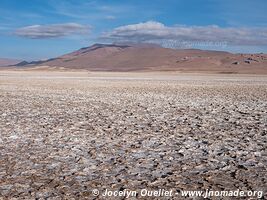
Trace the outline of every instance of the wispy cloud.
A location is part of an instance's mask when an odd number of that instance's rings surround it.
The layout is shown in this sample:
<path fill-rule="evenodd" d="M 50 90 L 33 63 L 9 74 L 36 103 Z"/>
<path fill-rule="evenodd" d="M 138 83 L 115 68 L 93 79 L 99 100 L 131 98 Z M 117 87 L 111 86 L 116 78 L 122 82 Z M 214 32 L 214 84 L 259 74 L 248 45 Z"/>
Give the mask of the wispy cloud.
<path fill-rule="evenodd" d="M 104 17 L 106 18 L 104 19 L 112 20 L 116 19 L 116 17 L 112 15 L 108 15 Z"/>
<path fill-rule="evenodd" d="M 168 40 L 184 42 L 184 41 L 189 42 L 224 42 L 230 45 L 267 45 L 267 28 L 231 28 L 233 27 L 223 28 L 215 25 L 205 26 L 166 26 L 160 22 L 152 21 L 147 21 L 149 22 L 127 25 L 118 27 L 109 32 L 104 33 L 101 37 L 103 39 L 118 42 L 150 42 L 161 43 L 165 41 L 163 40 Z"/>
<path fill-rule="evenodd" d="M 86 34 L 90 31 L 90 26 L 87 26 L 75 23 L 63 23 L 65 24 L 61 24 L 41 25 L 35 25 L 23 27 L 16 30 L 14 34 L 18 36 L 33 39 L 39 39 L 56 38 L 71 35 L 81 35 Z"/>
<path fill-rule="evenodd" d="M 63 17 L 67 17 L 72 18 L 76 20 L 87 20 L 110 19 L 114 19 L 115 17 L 116 16 L 120 14 L 124 14 L 135 8 L 134 6 L 129 5 L 115 4 L 117 5 L 108 4 L 98 1 L 57 1 L 59 2 L 52 1 L 48 1 L 49 3 L 50 9 L 45 11 L 49 13 L 51 13 L 63 16 Z"/>

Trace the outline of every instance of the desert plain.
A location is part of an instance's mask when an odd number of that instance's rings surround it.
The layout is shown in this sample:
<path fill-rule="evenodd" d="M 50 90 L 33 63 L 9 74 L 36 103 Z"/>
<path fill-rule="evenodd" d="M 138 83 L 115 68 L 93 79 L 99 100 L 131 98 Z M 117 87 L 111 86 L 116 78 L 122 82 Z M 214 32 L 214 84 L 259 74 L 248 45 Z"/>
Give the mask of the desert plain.
<path fill-rule="evenodd" d="M 93 196 L 92 190 L 97 189 L 102 193 L 105 189 L 114 190 L 136 190 L 144 188 L 155 189 L 172 189 L 178 193 L 184 190 L 242 190 L 263 191 L 266 198 L 267 186 L 267 143 L 267 75 L 215 74 L 146 73 L 104 73 L 92 72 L 6 71 L 1 70 L 0 75 L 0 199 L 106 199 L 100 196 Z M 172 199 L 184 199 L 178 195 Z M 160 199 L 171 199 L 163 197 Z"/>

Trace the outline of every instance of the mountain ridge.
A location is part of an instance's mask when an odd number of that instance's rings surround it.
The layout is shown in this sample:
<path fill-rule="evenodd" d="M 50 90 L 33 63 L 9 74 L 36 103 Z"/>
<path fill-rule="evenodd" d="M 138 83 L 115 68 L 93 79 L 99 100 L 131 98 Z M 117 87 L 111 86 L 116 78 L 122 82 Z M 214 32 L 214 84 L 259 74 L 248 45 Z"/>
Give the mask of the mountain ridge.
<path fill-rule="evenodd" d="M 223 51 L 204 50 L 196 49 L 176 49 L 164 48 L 156 45 L 144 44 L 95 44 L 88 47 L 84 47 L 77 50 L 61 56 L 42 61 L 25 62 L 19 63 L 16 66 L 32 67 L 37 66 L 61 67 L 68 69 L 85 69 L 91 71 L 173 71 L 193 71 L 202 71 L 220 73 L 267 73 L 267 58 L 266 54 L 235 54 Z"/>
<path fill-rule="evenodd" d="M 5 67 L 11 65 L 15 65 L 19 63 L 20 62 L 22 61 L 17 59 L 4 58 L 0 58 L 0 67 Z"/>

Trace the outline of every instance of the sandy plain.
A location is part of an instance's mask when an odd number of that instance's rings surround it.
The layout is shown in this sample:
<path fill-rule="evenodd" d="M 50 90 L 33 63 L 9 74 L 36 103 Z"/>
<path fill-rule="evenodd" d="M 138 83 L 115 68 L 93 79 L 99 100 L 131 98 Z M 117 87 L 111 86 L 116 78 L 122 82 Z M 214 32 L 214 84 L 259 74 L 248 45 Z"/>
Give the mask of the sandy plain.
<path fill-rule="evenodd" d="M 102 193 L 105 189 L 114 190 L 138 190 L 144 188 L 154 190 L 162 188 L 179 192 L 183 190 L 242 190 L 263 191 L 266 198 L 267 178 L 266 172 L 267 164 L 267 76 L 253 75 L 223 75 L 164 73 L 111 73 L 23 71 L 0 71 L 0 199 L 106 199 L 100 196 L 96 197 L 92 195 L 92 190 L 97 189 Z M 179 195 L 171 198 L 182 199 Z"/>

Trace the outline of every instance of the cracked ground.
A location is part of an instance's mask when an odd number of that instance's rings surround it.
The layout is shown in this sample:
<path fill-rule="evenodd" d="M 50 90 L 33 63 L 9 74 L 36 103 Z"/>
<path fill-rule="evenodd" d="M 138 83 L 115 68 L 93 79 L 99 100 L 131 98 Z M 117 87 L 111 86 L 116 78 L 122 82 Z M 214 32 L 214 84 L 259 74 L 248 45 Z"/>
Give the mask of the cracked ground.
<path fill-rule="evenodd" d="M 153 189 L 162 188 L 180 190 L 260 190 L 266 194 L 267 182 L 266 170 L 267 166 L 267 76 L 226 75 L 197 75 L 147 76 L 116 75 L 100 77 L 81 73 L 61 73 L 55 74 L 38 72 L 0 72 L 0 199 L 94 199 L 90 191 L 95 188 L 101 191 L 106 189 L 115 190 L 148 188 Z"/>

